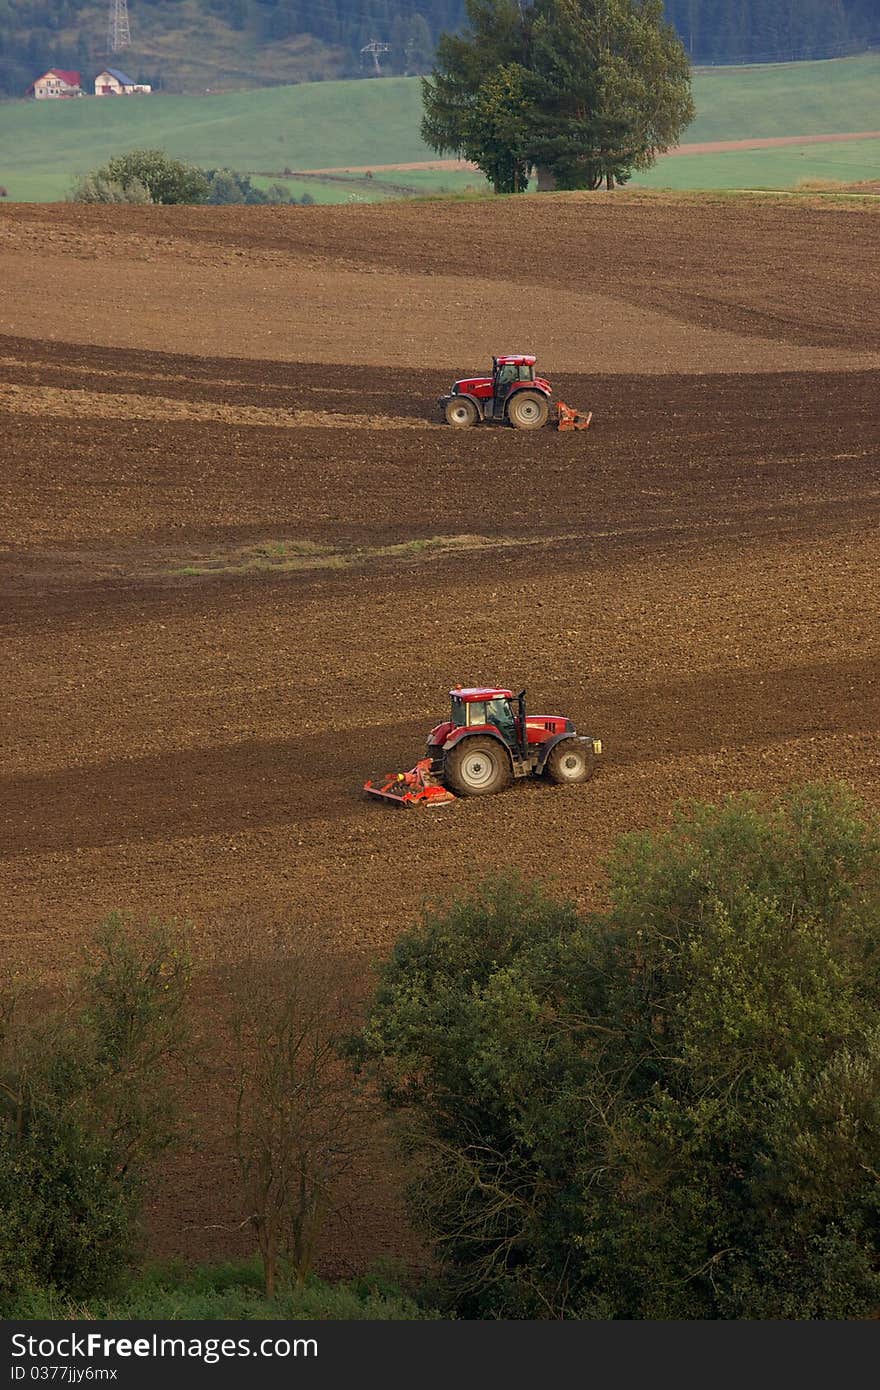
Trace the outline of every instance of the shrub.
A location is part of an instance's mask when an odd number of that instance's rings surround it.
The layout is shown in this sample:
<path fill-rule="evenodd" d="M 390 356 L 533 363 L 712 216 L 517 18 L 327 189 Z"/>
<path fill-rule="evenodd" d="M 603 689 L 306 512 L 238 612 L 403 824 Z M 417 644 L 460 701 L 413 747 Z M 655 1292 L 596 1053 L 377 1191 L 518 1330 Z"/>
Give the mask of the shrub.
<path fill-rule="evenodd" d="M 52 1287 L 68 1295 L 83 1296 L 111 1289 L 127 1263 L 134 1245 L 141 1181 L 147 1162 L 169 1145 L 174 1135 L 174 1109 L 167 1067 L 182 1039 L 182 1008 L 190 971 L 175 934 L 159 926 L 134 935 L 119 918 L 109 918 L 97 937 L 94 959 L 64 1007 L 23 1025 L 7 997 L 0 1048 L 0 1312 L 24 1290 Z"/>
<path fill-rule="evenodd" d="M 208 184 L 207 203 L 215 205 L 230 205 L 235 204 L 264 205 L 270 202 L 286 201 L 286 198 L 271 197 L 253 185 L 249 176 L 226 169 L 207 170 L 205 175 Z"/>
<path fill-rule="evenodd" d="M 73 202 L 96 204 L 114 203 L 119 204 L 150 204 L 153 200 L 145 186 L 139 179 L 133 178 L 126 184 L 113 180 L 99 172 L 85 176 L 75 185 L 69 200 Z"/>
<path fill-rule="evenodd" d="M 74 191 L 73 200 L 88 202 L 151 202 L 159 204 L 196 204 L 205 202 L 209 193 L 209 182 L 203 171 L 172 158 L 160 149 L 136 149 L 111 159 L 105 166 L 89 174 Z M 140 196 L 139 190 L 146 190 L 147 198 Z M 135 196 L 129 196 L 129 190 L 133 190 Z"/>
<path fill-rule="evenodd" d="M 880 847 L 876 829 L 842 789 L 811 786 L 766 809 L 749 797 L 680 814 L 668 833 L 625 836 L 611 863 L 609 912 L 588 919 L 517 880 L 498 880 L 444 909 L 427 914 L 421 928 L 398 939 L 355 1051 L 376 1070 L 417 1167 L 410 1200 L 445 1264 L 452 1303 L 465 1316 L 620 1318 L 849 1318 L 866 1316 L 880 1304 L 880 1028 Z"/>
<path fill-rule="evenodd" d="M 202 170 L 172 159 L 161 150 L 135 150 L 111 160 L 106 166 L 87 175 L 76 184 L 70 196 L 71 201 L 90 203 L 207 203 L 213 205 L 261 205 L 291 202 L 287 189 L 277 183 L 265 192 L 253 185 L 250 176 L 225 168 Z"/>

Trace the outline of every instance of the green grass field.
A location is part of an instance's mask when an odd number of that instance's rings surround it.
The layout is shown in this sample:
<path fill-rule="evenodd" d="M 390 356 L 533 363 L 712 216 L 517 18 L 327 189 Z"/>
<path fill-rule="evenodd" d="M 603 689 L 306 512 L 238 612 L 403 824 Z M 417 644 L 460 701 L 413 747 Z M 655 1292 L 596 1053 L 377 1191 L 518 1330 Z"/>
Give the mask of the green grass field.
<path fill-rule="evenodd" d="M 850 183 L 880 178 L 880 139 L 837 143 L 796 145 L 766 149 L 709 154 L 666 156 L 651 171 L 633 177 L 629 186 L 676 190 L 791 189 L 806 181 L 820 181 Z"/>
<path fill-rule="evenodd" d="M 48 201 L 65 197 L 74 177 L 96 167 L 115 154 L 137 147 L 161 147 L 175 156 L 205 167 L 223 166 L 267 176 L 285 170 L 406 163 L 434 157 L 419 138 L 420 90 L 418 79 L 389 78 L 378 81 L 324 82 L 203 96 L 157 95 L 125 99 L 85 98 L 64 103 L 15 101 L 0 102 L 0 181 L 13 201 Z M 733 69 L 698 70 L 693 79 L 698 116 L 684 136 L 687 143 L 777 136 L 880 130 L 880 52 L 842 60 Z M 866 179 L 880 176 L 877 141 L 731 154 L 669 157 L 637 182 L 646 186 L 684 188 L 788 187 L 800 179 Z M 348 201 L 352 197 L 401 196 L 384 186 L 390 183 L 417 187 L 420 192 L 463 191 L 475 176 L 404 171 L 379 175 L 369 191 L 342 185 L 297 183 L 298 194 L 307 189 L 318 201 Z"/>
<path fill-rule="evenodd" d="M 696 69 L 693 84 L 697 116 L 682 138 L 689 143 L 812 134 L 844 133 L 880 130 L 880 51 L 853 58 L 738 68 Z"/>

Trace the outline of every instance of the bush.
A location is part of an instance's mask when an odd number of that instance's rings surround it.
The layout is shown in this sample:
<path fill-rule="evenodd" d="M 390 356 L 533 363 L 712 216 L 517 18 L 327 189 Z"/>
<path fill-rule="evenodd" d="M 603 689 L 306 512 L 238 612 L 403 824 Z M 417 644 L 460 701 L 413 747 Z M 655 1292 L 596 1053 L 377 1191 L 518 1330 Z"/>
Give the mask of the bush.
<path fill-rule="evenodd" d="M 276 183 L 271 185 L 264 196 L 264 200 L 269 204 L 276 205 L 285 205 L 290 204 L 296 201 L 288 189 L 282 184 Z"/>
<path fill-rule="evenodd" d="M 86 175 L 75 186 L 68 201 L 91 204 L 151 204 L 153 200 L 143 183 L 139 179 L 133 178 L 126 184 L 111 179 L 100 173 Z"/>
<path fill-rule="evenodd" d="M 249 205 L 284 205 L 294 201 L 289 191 L 284 185 L 278 183 L 272 184 L 266 192 L 252 184 L 250 176 L 226 169 L 206 170 L 209 192 L 206 200 L 209 204 L 220 205 L 242 204 Z"/>
<path fill-rule="evenodd" d="M 137 149 L 111 159 L 104 167 L 90 173 L 77 187 L 72 195 L 73 201 L 94 202 L 151 202 L 159 204 L 196 204 L 206 202 L 209 192 L 209 182 L 203 171 L 172 158 L 163 151 L 154 149 Z M 146 190 L 146 198 L 140 196 L 140 190 Z"/>
<path fill-rule="evenodd" d="M 167 1067 L 182 1039 L 181 1013 L 189 975 L 187 962 L 173 933 L 157 926 L 135 936 L 119 918 L 108 919 L 98 936 L 94 959 L 65 1008 L 19 1026 L 13 1002 L 7 998 L 0 1050 L 0 1313 L 26 1290 L 55 1289 L 67 1295 L 86 1296 L 111 1290 L 133 1252 L 142 1177 L 148 1162 L 171 1143 L 174 1133 L 174 1109 Z"/>
<path fill-rule="evenodd" d="M 207 203 L 214 205 L 230 205 L 239 204 L 262 205 L 267 204 L 270 200 L 267 195 L 253 185 L 249 176 L 226 169 L 207 170 L 205 175 L 208 184 Z"/>
<path fill-rule="evenodd" d="M 135 150 L 111 160 L 106 166 L 87 175 L 76 184 L 70 196 L 70 201 L 89 203 L 141 203 L 235 205 L 285 204 L 292 200 L 288 192 L 281 184 L 273 184 L 267 193 L 253 185 L 250 176 L 226 168 L 203 170 L 173 160 L 161 150 Z"/>
<path fill-rule="evenodd" d="M 420 929 L 398 939 L 365 1029 L 352 1048 L 378 1073 L 385 1096 L 405 1122 L 404 1137 L 417 1166 L 411 1196 L 415 1212 L 444 1262 L 452 1305 L 465 1316 L 616 1318 L 851 1318 L 868 1316 L 880 1303 L 880 949 L 880 846 L 876 830 L 843 789 L 811 786 L 766 809 L 749 797 L 679 815 L 669 832 L 625 837 L 611 862 L 610 911 L 590 919 L 513 879 L 494 882 L 448 908 L 428 913 Z"/>

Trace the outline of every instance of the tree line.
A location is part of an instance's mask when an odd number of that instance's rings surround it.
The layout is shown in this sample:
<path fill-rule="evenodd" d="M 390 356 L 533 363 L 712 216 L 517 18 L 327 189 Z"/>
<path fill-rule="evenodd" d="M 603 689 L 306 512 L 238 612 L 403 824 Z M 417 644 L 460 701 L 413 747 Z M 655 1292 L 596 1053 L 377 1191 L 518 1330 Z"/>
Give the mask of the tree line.
<path fill-rule="evenodd" d="M 376 75 L 374 61 L 360 50 L 373 39 L 390 46 L 380 57 L 382 71 L 392 74 L 420 74 L 428 71 L 440 34 L 458 32 L 464 21 L 464 0 L 339 0 L 200 0 L 206 13 L 252 40 L 269 44 L 303 33 L 342 51 L 338 76 Z M 873 0 L 700 0 L 664 0 L 666 17 L 676 29 L 694 63 L 766 62 L 834 56 L 880 41 L 880 20 Z M 97 55 L 81 23 L 88 0 L 0 0 L 0 92 L 19 96 L 38 73 L 51 65 L 87 70 Z M 138 0 L 134 27 L 144 34 L 169 21 L 169 6 L 157 0 Z M 74 32 L 73 40 L 59 43 L 59 35 Z M 139 76 L 156 79 L 162 74 L 146 73 Z"/>
<path fill-rule="evenodd" d="M 318 960 L 302 951 L 296 924 L 257 937 L 242 923 L 249 944 L 196 965 L 178 928 L 108 920 L 68 993 L 52 1003 L 13 979 L 0 980 L 0 1316 L 46 1316 L 46 1299 L 75 1298 L 81 1309 L 121 1292 L 138 1258 L 138 1217 L 160 1158 L 185 1136 L 186 1100 L 196 1088 L 226 1135 L 239 1197 L 231 1232 L 250 1231 L 270 1304 L 308 1287 L 326 1225 L 347 1182 L 387 1168 L 390 1135 L 400 1142 L 412 1218 L 435 1251 L 438 1278 L 421 1292 L 427 1306 L 463 1318 L 688 1319 L 862 1319 L 880 1310 L 880 956 L 880 824 L 842 786 L 815 784 L 766 802 L 750 795 L 679 811 L 664 830 L 624 835 L 612 856 L 603 909 L 587 912 L 515 876 L 486 881 L 431 909 L 399 938 L 371 984 L 358 961 Z"/>

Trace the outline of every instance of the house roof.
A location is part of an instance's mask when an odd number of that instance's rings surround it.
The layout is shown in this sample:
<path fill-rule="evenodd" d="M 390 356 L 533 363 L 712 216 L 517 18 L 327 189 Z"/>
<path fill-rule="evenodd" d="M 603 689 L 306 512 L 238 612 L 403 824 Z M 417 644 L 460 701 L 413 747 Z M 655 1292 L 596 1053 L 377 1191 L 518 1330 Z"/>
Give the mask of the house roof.
<path fill-rule="evenodd" d="M 103 71 L 117 80 L 122 86 L 131 86 L 135 85 L 134 80 L 130 77 L 120 70 L 109 68 L 105 68 Z"/>
<path fill-rule="evenodd" d="M 52 68 L 47 71 L 31 83 L 27 90 L 29 91 L 33 90 L 37 82 L 44 80 L 48 77 L 54 76 L 62 80 L 66 85 L 78 87 L 81 85 L 81 75 L 78 71 L 68 70 L 64 70 Z"/>

